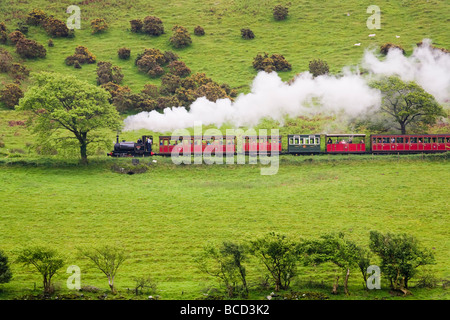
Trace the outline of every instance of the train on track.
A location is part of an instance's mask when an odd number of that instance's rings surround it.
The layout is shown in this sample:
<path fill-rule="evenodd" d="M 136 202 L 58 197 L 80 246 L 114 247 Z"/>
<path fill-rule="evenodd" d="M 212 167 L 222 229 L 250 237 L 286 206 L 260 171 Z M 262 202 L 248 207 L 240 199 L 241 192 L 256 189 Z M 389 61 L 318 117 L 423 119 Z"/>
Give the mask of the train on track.
<path fill-rule="evenodd" d="M 270 154 L 274 153 L 298 155 L 307 154 L 393 154 L 434 153 L 450 151 L 450 134 L 419 134 L 405 135 L 383 134 L 370 135 L 368 142 L 365 134 L 294 134 L 287 136 L 287 147 L 283 148 L 283 140 L 281 135 L 274 139 L 270 136 L 247 136 L 239 137 L 240 142 L 236 136 L 191 136 L 185 137 L 159 136 L 158 149 L 154 148 L 153 136 L 143 136 L 135 142 L 119 141 L 119 135 L 114 146 L 114 150 L 106 155 L 113 157 L 126 157 L 169 156 L 176 154 L 242 154 L 258 155 L 259 153 Z"/>

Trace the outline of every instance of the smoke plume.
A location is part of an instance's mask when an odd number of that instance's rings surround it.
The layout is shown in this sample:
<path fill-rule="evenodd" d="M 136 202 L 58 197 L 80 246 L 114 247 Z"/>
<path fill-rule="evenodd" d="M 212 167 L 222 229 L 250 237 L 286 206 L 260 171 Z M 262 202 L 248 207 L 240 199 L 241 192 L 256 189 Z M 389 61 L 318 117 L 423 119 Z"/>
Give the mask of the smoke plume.
<path fill-rule="evenodd" d="M 218 127 L 224 124 L 229 124 L 236 127 L 257 125 L 262 118 L 269 118 L 280 121 L 287 115 L 292 117 L 310 115 L 318 113 L 344 114 L 350 116 L 356 116 L 379 106 L 381 102 L 381 93 L 369 86 L 368 82 L 375 77 L 380 76 L 396 75 L 405 81 L 415 81 L 436 98 L 438 102 L 442 103 L 450 101 L 450 55 L 436 49 L 432 49 L 429 41 L 424 41 L 424 45 L 416 48 L 410 57 L 403 56 L 399 49 L 390 50 L 386 58 L 381 61 L 374 52 L 366 51 L 361 65 L 369 74 L 362 75 L 357 71 L 345 68 L 340 76 L 325 75 L 314 78 L 309 72 L 301 73 L 289 84 L 281 80 L 277 73 L 273 72 L 269 73 L 259 72 L 253 81 L 250 94 L 241 94 L 233 101 L 226 99 L 222 99 L 212 102 L 203 97 L 196 100 L 190 107 L 189 111 L 183 107 L 166 108 L 162 114 L 156 111 L 144 112 L 126 118 L 124 122 L 125 126 L 124 131 L 146 129 L 156 132 L 165 132 L 192 127 L 195 121 L 199 121 L 204 125 L 214 125 Z"/>

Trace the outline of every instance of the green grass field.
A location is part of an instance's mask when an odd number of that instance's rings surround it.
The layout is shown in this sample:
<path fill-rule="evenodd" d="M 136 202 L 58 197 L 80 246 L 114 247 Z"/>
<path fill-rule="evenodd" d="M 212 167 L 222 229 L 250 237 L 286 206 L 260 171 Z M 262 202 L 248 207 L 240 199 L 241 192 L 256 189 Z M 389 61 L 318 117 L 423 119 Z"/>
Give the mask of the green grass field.
<path fill-rule="evenodd" d="M 66 255 L 66 265 L 54 280 L 58 289 L 67 293 L 65 268 L 74 263 L 82 268 L 82 286 L 92 285 L 108 292 L 106 277 L 77 255 L 77 247 L 104 244 L 123 245 L 131 255 L 116 278 L 119 296 L 132 297 L 133 278 L 150 275 L 158 285 L 157 293 L 163 299 L 200 299 L 208 289 L 219 287 L 214 279 L 199 271 L 195 260 L 205 244 L 227 240 L 248 241 L 271 232 L 283 233 L 294 239 L 313 238 L 325 233 L 342 231 L 352 240 L 367 248 L 369 231 L 407 233 L 416 236 L 423 245 L 435 252 L 436 264 L 429 267 L 439 282 L 437 289 L 415 288 L 416 281 L 412 281 L 412 296 L 396 297 L 389 294 L 389 284 L 382 278 L 382 291 L 364 291 L 359 271 L 354 269 L 350 277 L 350 296 L 330 294 L 336 271 L 330 263 L 316 267 L 299 267 L 299 276 L 292 284 L 292 290 L 320 291 L 335 299 L 450 299 L 443 282 L 450 279 L 449 207 L 448 194 L 450 173 L 447 154 L 435 156 L 326 156 L 302 157 L 282 156 L 278 174 L 262 177 L 259 165 L 174 166 L 168 158 L 157 158 L 145 174 L 125 175 L 113 172 L 110 167 L 116 163 L 129 163 L 130 159 L 109 159 L 104 155 L 109 149 L 94 151 L 89 166 L 78 166 L 75 153 L 62 151 L 55 157 L 36 155 L 35 138 L 26 127 L 10 121 L 26 121 L 26 114 L 0 108 L 0 249 L 5 251 L 12 262 L 13 280 L 7 284 L 0 284 L 0 299 L 10 299 L 42 291 L 41 278 L 33 271 L 14 262 L 19 248 L 39 243 L 54 248 Z M 338 73 L 346 66 L 359 64 L 366 49 L 378 50 L 380 45 L 390 42 L 403 46 L 409 56 L 417 42 L 429 37 L 437 47 L 450 48 L 450 7 L 445 1 L 429 0 L 404 1 L 376 1 L 382 12 L 382 29 L 367 30 L 368 7 L 372 1 L 235 1 L 150 1 L 99 0 L 80 2 L 82 26 L 73 39 L 53 39 L 55 46 L 47 49 L 47 58 L 21 61 L 11 45 L 1 45 L 33 71 L 52 71 L 74 75 L 96 85 L 96 65 L 83 65 L 82 70 L 66 66 L 64 60 L 79 45 L 85 46 L 101 61 L 109 61 L 122 68 L 125 77 L 122 83 L 138 93 L 146 83 L 160 84 L 160 79 L 151 79 L 137 70 L 133 60 L 147 47 L 175 51 L 193 72 L 204 72 L 215 81 L 228 84 L 242 92 L 247 92 L 256 73 L 251 60 L 260 52 L 283 54 L 292 65 L 292 71 L 279 73 L 282 79 L 287 80 L 308 69 L 309 60 L 320 58 L 327 61 L 333 74 Z M 5 0 L 0 3 L 0 20 L 13 30 L 32 8 L 39 8 L 64 21 L 70 16 L 64 12 L 73 1 Z M 279 128 L 281 135 L 346 130 L 345 125 L 326 115 L 311 118 L 286 119 L 285 125 L 269 120 L 262 121 L 256 128 Z M 155 15 L 163 20 L 166 33 L 158 38 L 129 32 L 129 20 Z M 262 299 L 274 289 L 260 289 L 263 267 L 254 260 L 250 260 L 247 267 L 252 299 Z M 176 24 L 188 27 L 194 41 L 190 47 L 179 50 L 170 47 L 171 27 Z M 93 18 L 106 18 L 111 28 L 105 34 L 91 35 L 89 23 Z M 285 21 L 274 21 L 271 8 L 278 3 L 289 4 L 289 18 Z M 45 45 L 50 37 L 39 27 L 30 27 L 27 36 Z M 156 142 L 158 133 L 141 130 L 121 133 L 121 138 L 131 140 L 148 133 L 153 134 Z M 122 47 L 131 48 L 131 60 L 118 60 L 117 50 Z M 242 40 L 239 29 L 248 27 L 254 31 L 256 39 Z M 203 26 L 207 34 L 200 38 L 192 34 L 196 25 Z M 12 81 L 6 74 L 0 73 L 0 87 Z M 31 83 L 25 80 L 22 85 L 25 90 Z"/>
<path fill-rule="evenodd" d="M 432 248 L 436 256 L 436 264 L 430 267 L 438 279 L 449 279 L 448 208 L 447 198 L 449 167 L 446 157 L 385 157 L 373 159 L 369 156 L 335 157 L 324 156 L 306 157 L 283 156 L 278 174 L 271 176 L 261 176 L 259 165 L 210 165 L 174 166 L 169 159 L 158 158 L 146 174 L 125 175 L 112 172 L 108 167 L 116 161 L 93 160 L 91 166 L 84 168 L 66 161 L 58 162 L 38 159 L 28 165 L 14 165 L 14 161 L 4 162 L 0 171 L 2 208 L 0 241 L 4 250 L 14 259 L 15 250 L 31 244 L 43 244 L 58 249 L 68 257 L 67 266 L 74 264 L 80 266 L 82 273 L 82 285 L 92 285 L 107 290 L 107 279 L 83 259 L 78 257 L 76 248 L 88 245 L 113 244 L 124 246 L 131 256 L 120 271 L 116 281 L 120 293 L 126 295 L 126 288 L 133 288 L 133 276 L 150 275 L 158 284 L 158 293 L 162 299 L 195 299 L 201 297 L 207 288 L 218 287 L 217 282 L 199 271 L 195 259 L 206 243 L 227 240 L 248 241 L 272 231 L 290 236 L 295 239 L 316 237 L 324 233 L 341 231 L 362 246 L 368 246 L 368 231 L 408 233 L 417 237 L 425 247 Z M 40 278 L 29 269 L 13 263 L 14 280 L 4 285 L 0 297 L 6 298 L 14 294 L 30 292 L 35 282 L 40 288 Z M 330 264 L 314 268 L 303 267 L 292 289 L 303 290 L 301 283 L 310 282 L 329 286 L 320 290 L 326 293 L 330 291 L 335 270 Z M 351 298 L 366 299 L 390 297 L 387 283 L 382 282 L 384 291 L 369 293 L 362 289 L 362 276 L 354 269 L 350 281 Z M 259 299 L 269 292 L 258 291 L 258 281 L 262 274 L 262 267 L 253 260 L 248 266 L 248 275 L 253 291 L 253 298 Z M 435 289 L 412 289 L 414 299 L 448 299 L 447 291 L 439 287 Z M 63 270 L 55 279 L 64 291 L 67 276 Z"/>

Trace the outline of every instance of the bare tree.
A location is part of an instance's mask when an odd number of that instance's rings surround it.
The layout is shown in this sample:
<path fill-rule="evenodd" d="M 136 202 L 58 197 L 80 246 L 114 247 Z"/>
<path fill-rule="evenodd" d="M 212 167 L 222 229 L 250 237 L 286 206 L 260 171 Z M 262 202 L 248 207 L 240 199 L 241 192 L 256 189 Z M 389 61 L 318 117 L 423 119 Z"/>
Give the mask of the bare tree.
<path fill-rule="evenodd" d="M 112 293 L 116 295 L 116 290 L 114 286 L 114 282 L 118 269 L 127 258 L 127 254 L 126 254 L 124 249 L 107 245 L 98 248 L 86 249 L 79 249 L 82 256 L 83 256 L 89 259 L 94 263 L 96 267 L 106 275 L 108 279 L 108 283 Z"/>

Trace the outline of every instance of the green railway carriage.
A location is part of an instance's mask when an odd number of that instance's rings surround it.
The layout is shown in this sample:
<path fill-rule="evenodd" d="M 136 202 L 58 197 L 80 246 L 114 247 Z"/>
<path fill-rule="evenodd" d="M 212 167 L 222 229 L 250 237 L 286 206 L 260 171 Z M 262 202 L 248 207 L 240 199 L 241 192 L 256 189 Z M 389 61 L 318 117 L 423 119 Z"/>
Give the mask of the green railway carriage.
<path fill-rule="evenodd" d="M 301 134 L 299 135 L 288 135 L 288 153 L 293 154 L 300 154 L 317 153 L 321 153 L 321 139 L 320 134 L 313 134 L 309 135 Z"/>

